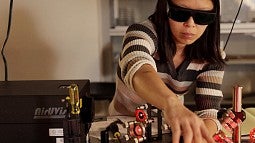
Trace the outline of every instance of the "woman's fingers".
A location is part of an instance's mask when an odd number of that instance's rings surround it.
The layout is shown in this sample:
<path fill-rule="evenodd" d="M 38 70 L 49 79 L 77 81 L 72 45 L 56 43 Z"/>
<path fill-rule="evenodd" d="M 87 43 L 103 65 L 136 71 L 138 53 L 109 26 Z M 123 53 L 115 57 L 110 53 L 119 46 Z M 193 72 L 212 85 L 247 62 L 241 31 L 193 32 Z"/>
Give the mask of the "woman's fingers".
<path fill-rule="evenodd" d="M 172 143 L 179 143 L 181 134 L 181 130 L 180 126 L 178 122 L 174 122 L 176 123 L 172 123 L 174 124 L 169 126 L 171 126 L 172 136 Z"/>
<path fill-rule="evenodd" d="M 202 143 L 203 138 L 201 132 L 201 130 L 199 126 L 200 122 L 199 124 L 195 123 L 194 122 L 192 126 L 193 130 L 193 142 L 196 143 Z"/>
<path fill-rule="evenodd" d="M 189 122 L 190 121 L 188 121 L 184 122 L 184 123 L 181 128 L 182 128 L 182 135 L 184 139 L 184 143 L 191 143 L 193 139 L 194 133 Z"/>
<path fill-rule="evenodd" d="M 170 125 L 172 133 L 172 143 L 179 143 L 180 141 L 180 137 L 183 136 L 184 143 L 214 143 L 213 137 L 210 134 L 208 129 L 205 124 L 203 120 L 197 116 L 197 115 L 190 111 L 185 108 L 181 108 L 183 107 L 181 105 L 177 113 L 176 110 L 172 110 L 172 108 L 166 108 L 166 110 L 164 110 L 164 116 L 166 120 L 166 122 Z"/>
<path fill-rule="evenodd" d="M 174 125 L 171 125 L 172 135 L 172 143 L 179 143 L 181 135 L 182 137 L 183 135 L 184 143 L 205 143 L 203 142 L 210 143 L 214 143 L 213 137 L 210 134 L 202 119 L 201 119 L 197 117 L 187 117 L 185 121 L 185 119 L 180 120 L 182 121 L 171 123 Z"/>
<path fill-rule="evenodd" d="M 210 134 L 207 127 L 206 127 L 204 123 L 201 127 L 201 132 L 202 136 L 207 142 L 208 143 L 215 143 L 214 139 L 213 138 L 211 134 L 210 136 Z"/>

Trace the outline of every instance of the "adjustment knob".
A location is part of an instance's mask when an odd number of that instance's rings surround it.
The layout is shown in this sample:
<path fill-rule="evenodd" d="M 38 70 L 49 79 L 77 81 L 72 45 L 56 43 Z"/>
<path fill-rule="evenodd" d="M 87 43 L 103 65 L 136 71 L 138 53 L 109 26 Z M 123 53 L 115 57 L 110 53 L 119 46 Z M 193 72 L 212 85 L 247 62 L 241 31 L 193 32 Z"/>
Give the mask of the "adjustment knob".
<path fill-rule="evenodd" d="M 250 141 L 251 143 L 255 143 L 255 128 L 253 128 L 250 132 Z"/>

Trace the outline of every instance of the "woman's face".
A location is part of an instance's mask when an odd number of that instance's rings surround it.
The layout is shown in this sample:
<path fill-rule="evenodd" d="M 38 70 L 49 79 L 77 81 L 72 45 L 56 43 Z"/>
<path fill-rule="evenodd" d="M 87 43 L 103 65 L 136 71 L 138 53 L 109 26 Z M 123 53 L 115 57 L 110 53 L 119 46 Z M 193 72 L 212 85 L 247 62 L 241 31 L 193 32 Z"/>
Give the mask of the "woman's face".
<path fill-rule="evenodd" d="M 177 46 L 183 46 L 191 44 L 197 40 L 203 33 L 205 30 L 207 26 L 208 25 L 200 25 L 195 23 L 193 18 L 192 17 L 188 17 L 190 18 L 187 21 L 183 22 L 177 22 L 170 18 L 169 19 L 170 28 L 172 32 L 173 38 Z M 212 0 L 172 0 L 172 3 L 177 6 L 194 10 L 200 10 L 209 11 L 213 9 L 213 5 Z"/>

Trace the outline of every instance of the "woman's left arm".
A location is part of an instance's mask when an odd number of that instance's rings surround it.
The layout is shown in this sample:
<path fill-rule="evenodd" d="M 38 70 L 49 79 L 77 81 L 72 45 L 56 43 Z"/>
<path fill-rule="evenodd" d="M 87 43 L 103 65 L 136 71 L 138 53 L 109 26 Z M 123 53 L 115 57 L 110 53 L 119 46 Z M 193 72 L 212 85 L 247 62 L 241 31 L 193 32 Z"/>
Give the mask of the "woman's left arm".
<path fill-rule="evenodd" d="M 224 72 L 224 67 L 221 66 L 216 64 L 211 64 L 213 65 L 206 65 L 203 70 L 198 76 L 197 80 L 196 93 L 195 98 L 196 104 L 198 108 L 198 111 L 196 112 L 199 117 L 203 118 L 204 122 L 212 136 L 219 130 L 221 129 L 221 126 L 217 118 L 217 114 L 218 110 L 222 107 L 220 105 L 223 98 L 223 94 L 221 90 L 221 85 L 223 80 Z"/>

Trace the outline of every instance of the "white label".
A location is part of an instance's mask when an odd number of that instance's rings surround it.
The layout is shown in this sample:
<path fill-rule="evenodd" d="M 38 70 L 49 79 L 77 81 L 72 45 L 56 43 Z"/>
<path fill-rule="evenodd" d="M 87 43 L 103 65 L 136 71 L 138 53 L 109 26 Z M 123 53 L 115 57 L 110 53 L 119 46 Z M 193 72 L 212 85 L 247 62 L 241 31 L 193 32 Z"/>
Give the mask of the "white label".
<path fill-rule="evenodd" d="M 56 138 L 56 143 L 64 143 L 64 138 Z"/>
<path fill-rule="evenodd" d="M 50 128 L 49 131 L 49 136 L 63 136 L 63 128 Z"/>

